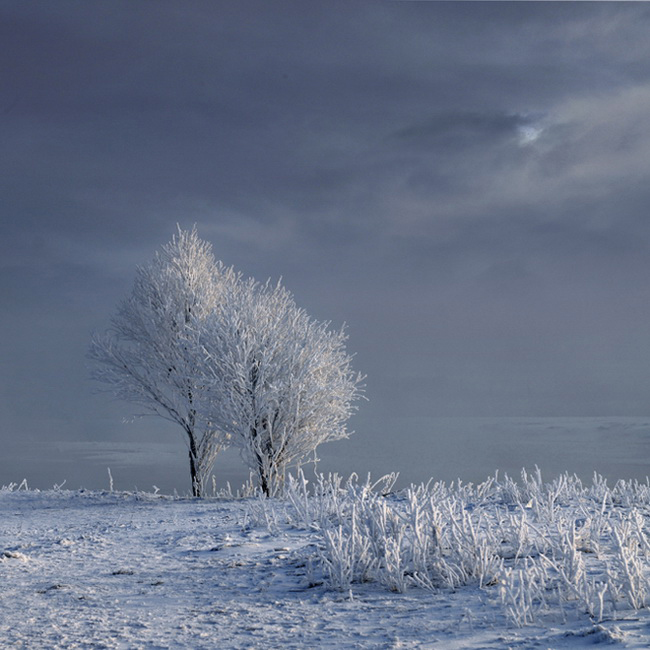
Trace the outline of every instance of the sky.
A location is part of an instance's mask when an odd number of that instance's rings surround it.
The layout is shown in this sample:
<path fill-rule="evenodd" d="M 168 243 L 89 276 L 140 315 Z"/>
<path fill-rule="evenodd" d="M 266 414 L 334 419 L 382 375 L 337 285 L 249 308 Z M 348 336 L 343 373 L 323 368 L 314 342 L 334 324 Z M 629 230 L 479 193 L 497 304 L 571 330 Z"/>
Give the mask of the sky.
<path fill-rule="evenodd" d="M 645 3 L 357 2 L 141 1 L 0 1 L 0 301 L 0 441 L 27 441 L 131 439 L 144 426 L 154 435 L 160 423 L 123 423 L 134 407 L 108 399 L 91 384 L 86 353 L 92 333 L 106 328 L 119 300 L 130 292 L 136 265 L 148 262 L 181 224 L 211 242 L 217 258 L 256 279 L 279 278 L 314 319 L 346 324 L 356 369 L 366 375 L 366 397 L 349 426 L 364 436 L 394 437 L 381 423 L 400 418 L 491 416 L 645 416 L 650 414 L 650 217 L 650 6 Z"/>

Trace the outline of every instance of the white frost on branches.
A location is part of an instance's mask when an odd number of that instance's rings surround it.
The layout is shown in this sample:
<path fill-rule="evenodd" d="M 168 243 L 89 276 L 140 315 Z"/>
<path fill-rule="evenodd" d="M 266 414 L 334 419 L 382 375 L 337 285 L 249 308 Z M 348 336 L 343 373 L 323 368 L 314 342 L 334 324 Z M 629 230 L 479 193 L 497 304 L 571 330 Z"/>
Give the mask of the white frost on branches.
<path fill-rule="evenodd" d="M 351 357 L 345 352 L 345 332 L 328 330 L 329 323 L 318 323 L 297 307 L 291 294 L 281 285 L 259 284 L 252 280 L 239 279 L 224 296 L 219 307 L 206 322 L 201 341 L 205 356 L 201 375 L 211 375 L 205 408 L 207 418 L 217 428 L 231 432 L 231 443 L 240 448 L 244 460 L 258 477 L 261 490 L 268 495 L 275 495 L 283 487 L 286 469 L 300 464 L 323 442 L 347 437 L 346 422 L 354 409 L 353 403 L 360 395 L 361 377 L 351 370 Z"/>
<path fill-rule="evenodd" d="M 209 244 L 199 239 L 196 231 L 180 231 L 157 255 L 149 265 L 138 268 L 132 294 L 121 304 L 107 334 L 94 337 L 89 356 L 98 363 L 93 377 L 105 384 L 119 398 L 143 405 L 148 411 L 181 425 L 188 443 L 193 493 L 200 497 L 217 452 L 229 443 L 239 448 L 245 462 L 258 478 L 261 490 L 269 496 L 281 491 L 287 468 L 300 465 L 323 442 L 347 437 L 346 423 L 361 392 L 361 377 L 351 370 L 351 357 L 345 352 L 345 331 L 329 331 L 329 323 L 318 323 L 297 307 L 291 294 L 281 285 L 262 284 L 241 275 L 215 261 Z"/>
<path fill-rule="evenodd" d="M 227 442 L 227 434 L 212 427 L 203 419 L 198 407 L 204 383 L 195 373 L 198 351 L 197 339 L 202 325 L 217 306 L 226 288 L 235 281 L 235 273 L 214 260 L 210 245 L 199 238 L 195 230 L 183 231 L 179 229 L 178 234 L 156 254 L 151 263 L 137 269 L 132 294 L 121 303 L 108 331 L 93 338 L 89 355 L 97 364 L 92 376 L 106 385 L 118 398 L 141 404 L 148 412 L 179 424 L 185 431 L 189 454 L 193 494 L 199 496 L 203 493 L 207 477 L 217 454 Z"/>

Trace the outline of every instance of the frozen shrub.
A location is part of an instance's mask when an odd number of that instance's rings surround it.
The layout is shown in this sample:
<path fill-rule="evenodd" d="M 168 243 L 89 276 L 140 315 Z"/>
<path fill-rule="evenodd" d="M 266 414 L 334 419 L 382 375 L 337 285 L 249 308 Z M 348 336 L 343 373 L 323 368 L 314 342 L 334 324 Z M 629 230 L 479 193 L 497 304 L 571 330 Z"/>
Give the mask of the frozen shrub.
<path fill-rule="evenodd" d="M 338 476 L 319 477 L 310 490 L 303 475 L 290 479 L 287 495 L 292 508 L 287 512 L 295 525 L 320 531 L 322 541 L 318 555 L 328 586 L 346 592 L 356 583 L 372 581 L 392 591 L 402 592 L 412 587 L 438 590 L 472 584 L 486 590 L 493 590 L 509 621 L 516 626 L 529 625 L 557 615 L 588 616 L 597 623 L 625 606 L 638 609 L 646 606 L 649 597 L 648 566 L 650 547 L 645 510 L 647 492 L 644 484 L 618 482 L 613 490 L 596 474 L 592 486 L 585 487 L 577 477 L 566 474 L 545 485 L 538 469 L 532 476 L 523 472 L 521 483 L 495 477 L 479 485 L 428 483 L 394 494 L 382 484 L 359 483 L 355 476 L 345 483 Z M 612 507 L 616 503 L 626 503 L 626 508 Z"/>

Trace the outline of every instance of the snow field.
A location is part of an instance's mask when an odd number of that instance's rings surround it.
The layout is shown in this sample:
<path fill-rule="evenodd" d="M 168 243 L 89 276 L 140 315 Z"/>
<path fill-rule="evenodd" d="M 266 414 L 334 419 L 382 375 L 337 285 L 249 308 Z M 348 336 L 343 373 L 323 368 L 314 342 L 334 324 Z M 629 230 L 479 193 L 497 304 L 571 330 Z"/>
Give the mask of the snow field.
<path fill-rule="evenodd" d="M 603 642 L 638 648 L 650 646 L 648 570 L 650 487 L 646 484 L 620 482 L 611 488 L 597 476 L 589 487 L 567 474 L 549 484 L 523 473 L 521 483 L 495 477 L 479 485 L 433 483 L 392 494 L 392 476 L 375 483 L 324 476 L 311 486 L 302 474 L 290 479 L 283 499 L 247 498 L 183 499 L 143 493 L 36 491 L 9 486 L 0 491 L 0 639 L 7 648 L 532 648 L 576 648 Z"/>

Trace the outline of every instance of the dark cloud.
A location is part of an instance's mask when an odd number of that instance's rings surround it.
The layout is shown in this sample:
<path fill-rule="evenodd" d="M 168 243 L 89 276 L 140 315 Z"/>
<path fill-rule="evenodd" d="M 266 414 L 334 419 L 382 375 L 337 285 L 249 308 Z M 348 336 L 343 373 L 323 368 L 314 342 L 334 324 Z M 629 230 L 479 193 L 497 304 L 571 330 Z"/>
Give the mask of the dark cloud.
<path fill-rule="evenodd" d="M 367 372 L 373 414 L 645 414 L 650 361 L 646 332 L 650 234 L 647 216 L 650 89 L 650 9 L 643 3 L 475 3 L 113 2 L 23 2 L 0 2 L 0 188 L 2 192 L 0 255 L 3 339 L 12 343 L 2 354 L 2 407 L 16 428 L 33 429 L 30 419 L 74 413 L 73 396 L 88 391 L 83 354 L 91 329 L 103 327 L 119 298 L 129 290 L 135 265 L 146 261 L 173 233 L 177 223 L 197 226 L 225 262 L 259 278 L 282 276 L 301 304 L 319 318 L 347 323 L 360 370 Z M 96 430 L 92 422 L 102 403 L 87 399 L 74 431 Z"/>
<path fill-rule="evenodd" d="M 522 116 L 494 113 L 465 112 L 464 111 L 442 113 L 433 117 L 421 124 L 408 127 L 400 130 L 394 136 L 415 147 L 453 149 L 461 147 L 484 147 L 504 138 L 511 139 L 516 137 L 520 129 L 524 128 L 530 121 Z"/>

